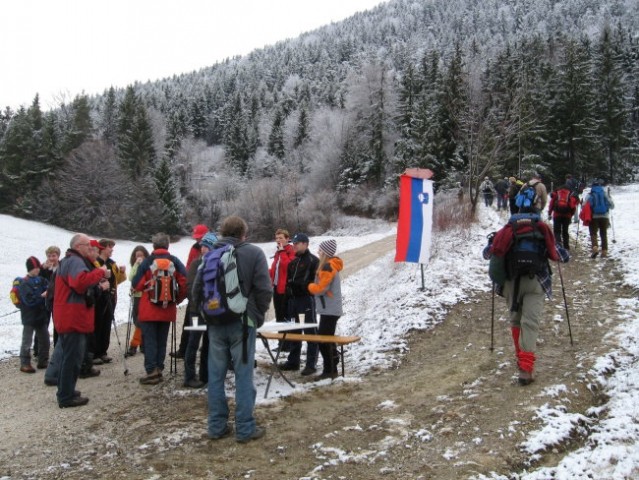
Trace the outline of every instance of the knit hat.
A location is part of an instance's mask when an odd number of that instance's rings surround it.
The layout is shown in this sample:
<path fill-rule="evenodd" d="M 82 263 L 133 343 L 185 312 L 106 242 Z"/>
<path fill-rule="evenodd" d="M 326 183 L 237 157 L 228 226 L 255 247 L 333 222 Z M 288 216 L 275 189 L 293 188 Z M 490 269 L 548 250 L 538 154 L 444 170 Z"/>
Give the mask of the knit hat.
<path fill-rule="evenodd" d="M 298 233 L 296 234 L 295 234 L 292 240 L 292 243 L 308 243 L 310 242 L 309 238 L 306 234 L 302 233 Z"/>
<path fill-rule="evenodd" d="M 207 232 L 200 241 L 200 245 L 209 248 L 209 251 L 213 249 L 215 244 L 218 240 L 218 238 L 214 233 L 210 232 Z"/>
<path fill-rule="evenodd" d="M 202 239 L 209 230 L 207 226 L 202 224 L 197 224 L 193 229 L 192 238 L 198 241 Z"/>
<path fill-rule="evenodd" d="M 39 260 L 35 257 L 34 256 L 30 256 L 26 261 L 26 266 L 27 272 L 28 272 L 36 268 L 41 268 L 41 264 Z"/>
<path fill-rule="evenodd" d="M 334 256 L 336 252 L 337 244 L 335 240 L 334 239 L 330 239 L 324 241 L 320 243 L 319 248 L 319 250 L 329 257 L 333 257 Z"/>

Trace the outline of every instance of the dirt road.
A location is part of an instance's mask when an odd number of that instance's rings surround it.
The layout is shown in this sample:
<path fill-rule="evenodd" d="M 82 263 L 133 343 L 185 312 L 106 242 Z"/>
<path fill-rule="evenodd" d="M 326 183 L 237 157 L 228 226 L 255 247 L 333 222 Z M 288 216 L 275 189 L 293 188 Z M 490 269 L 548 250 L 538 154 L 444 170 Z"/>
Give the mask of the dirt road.
<path fill-rule="evenodd" d="M 514 355 L 505 318 L 506 308 L 503 299 L 496 299 L 495 350 L 490 352 L 491 294 L 483 293 L 452 309 L 443 323 L 432 330 L 412 333 L 409 350 L 397 370 L 372 373 L 357 381 L 336 381 L 326 387 L 261 406 L 256 410 L 257 421 L 268 429 L 265 439 L 241 446 L 231 438 L 213 443 L 206 438 L 206 399 L 203 393 L 180 389 L 181 375 L 153 388 L 141 387 L 136 376 L 124 377 L 121 362 L 103 368 L 101 377 L 80 381 L 78 387 L 92 399 L 83 409 L 58 409 L 53 388 L 42 386 L 42 374 L 19 375 L 17 358 L 0 364 L 2 418 L 0 430 L 0 477 L 45 479 L 122 478 L 298 479 L 303 478 L 348 479 L 461 479 L 479 473 L 519 471 L 531 459 L 518 448 L 528 432 L 539 427 L 533 410 L 546 402 L 561 401 L 580 414 L 603 400 L 590 383 L 587 372 L 594 360 L 612 348 L 606 335 L 619 321 L 616 299 L 630 296 L 615 269 L 615 259 L 593 261 L 579 255 L 562 269 L 569 296 L 574 347 L 570 345 L 566 322 L 561 320 L 564 301 L 557 281 L 555 299 L 546 306 L 546 319 L 541 326 L 536 382 L 524 389 L 516 384 Z M 350 273 L 394 248 L 393 237 L 343 255 Z M 564 450 L 578 446 L 582 440 L 575 432 L 573 442 L 546 453 L 533 465 L 552 464 Z M 565 388 L 558 398 L 549 395 L 544 389 L 561 383 Z M 140 355 L 131 359 L 129 369 L 142 374 Z"/>

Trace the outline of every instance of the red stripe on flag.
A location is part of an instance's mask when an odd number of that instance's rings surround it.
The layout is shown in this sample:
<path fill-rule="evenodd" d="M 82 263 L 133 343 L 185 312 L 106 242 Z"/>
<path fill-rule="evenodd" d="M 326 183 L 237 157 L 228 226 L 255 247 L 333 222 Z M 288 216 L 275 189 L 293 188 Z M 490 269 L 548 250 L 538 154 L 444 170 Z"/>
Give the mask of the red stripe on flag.
<path fill-rule="evenodd" d="M 397 232 L 395 262 L 402 262 L 406 260 L 410 238 L 411 224 L 411 213 L 412 183 L 412 178 L 403 174 L 400 178 L 400 197 L 399 212 Z"/>

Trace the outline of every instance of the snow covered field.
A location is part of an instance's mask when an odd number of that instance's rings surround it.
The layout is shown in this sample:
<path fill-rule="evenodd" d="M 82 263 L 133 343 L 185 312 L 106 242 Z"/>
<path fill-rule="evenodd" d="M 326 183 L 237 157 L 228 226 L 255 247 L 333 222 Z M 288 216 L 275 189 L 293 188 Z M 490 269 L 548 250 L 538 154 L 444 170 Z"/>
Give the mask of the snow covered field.
<path fill-rule="evenodd" d="M 447 308 L 479 291 L 489 291 L 486 262 L 480 257 L 486 234 L 499 228 L 501 220 L 495 211 L 482 209 L 481 221 L 470 228 L 435 235 L 431 262 L 426 268 L 425 294 L 420 291 L 421 275 L 417 264 L 394 264 L 394 253 L 390 253 L 344 280 L 345 314 L 338 323 L 338 333 L 365 335 L 367 340 L 349 347 L 347 357 L 347 381 L 355 381 L 372 368 L 381 369 L 391 367 L 399 361 L 398 353 L 407 348 L 406 333 L 411 330 L 428 328 L 443 320 Z M 639 404 L 639 327 L 639 302 L 635 300 L 618 304 L 619 310 L 626 312 L 627 321 L 613 334 L 619 336 L 619 349 L 599 359 L 592 373 L 597 376 L 611 400 L 599 409 L 604 413 L 595 424 L 586 446 L 565 456 L 557 467 L 541 469 L 510 477 L 495 475 L 474 478 L 566 479 L 589 478 L 623 479 L 631 477 L 639 464 L 638 430 Z M 21 332 L 20 318 L 7 297 L 14 276 L 25 274 L 25 259 L 32 254 L 43 260 L 46 247 L 57 244 L 64 251 L 72 234 L 62 229 L 0 215 L 0 238 L 0 288 L 7 293 L 0 300 L 0 358 L 17 354 Z M 616 208 L 613 212 L 614 233 L 609 230 L 609 237 L 617 242 L 610 248 L 612 256 L 621 260 L 627 283 L 639 289 L 639 227 L 631 216 L 639 195 L 639 185 L 612 188 Z M 534 432 L 519 447 L 534 455 L 565 437 L 570 429 L 564 428 L 577 420 L 569 405 L 563 410 L 540 408 L 535 414 L 547 423 L 539 432 Z M 378 224 L 372 230 L 361 224 L 333 232 L 338 241 L 338 254 L 395 233 L 391 226 Z M 129 283 L 121 284 L 116 321 L 121 324 L 127 321 Z M 135 242 L 117 241 L 114 258 L 119 264 L 126 263 Z M 290 393 L 289 387 L 275 379 L 268 402 L 273 402 Z M 170 247 L 173 253 L 185 260 L 192 242 L 188 237 Z M 609 377 L 603 373 L 613 360 L 617 371 Z M 273 252 L 273 243 L 260 244 L 269 258 Z M 315 251 L 324 236 L 311 238 L 311 250 Z M 258 401 L 264 402 L 262 393 L 258 384 Z M 296 390 L 316 387 L 299 385 Z M 260 348 L 258 354 L 265 358 L 265 351 Z M 556 385 L 555 390 L 561 393 L 562 385 Z M 581 239 L 588 234 L 582 229 Z M 257 379 L 263 387 L 264 379 Z"/>

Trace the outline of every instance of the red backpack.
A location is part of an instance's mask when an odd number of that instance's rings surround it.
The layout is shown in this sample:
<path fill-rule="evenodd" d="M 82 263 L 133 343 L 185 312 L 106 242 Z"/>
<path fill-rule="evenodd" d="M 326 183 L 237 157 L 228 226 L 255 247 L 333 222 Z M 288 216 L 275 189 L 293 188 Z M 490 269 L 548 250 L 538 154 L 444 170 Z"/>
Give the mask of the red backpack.
<path fill-rule="evenodd" d="M 556 196 L 555 201 L 553 205 L 553 210 L 557 213 L 561 215 L 571 215 L 575 206 L 576 199 L 572 193 L 567 189 L 561 189 L 556 191 Z"/>

